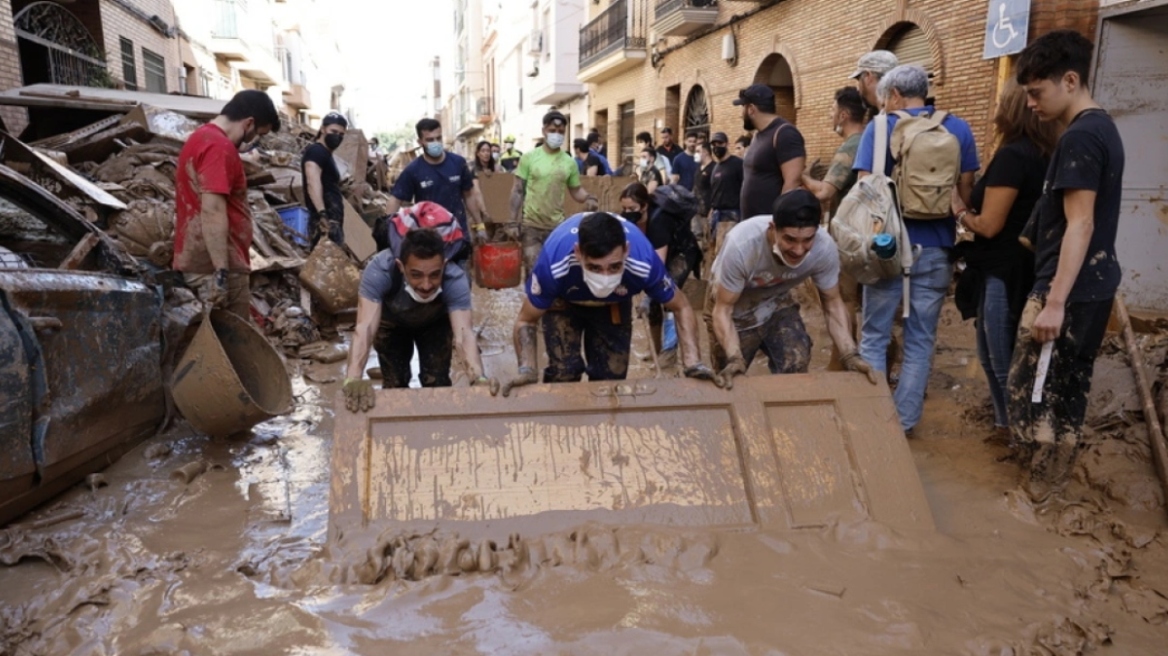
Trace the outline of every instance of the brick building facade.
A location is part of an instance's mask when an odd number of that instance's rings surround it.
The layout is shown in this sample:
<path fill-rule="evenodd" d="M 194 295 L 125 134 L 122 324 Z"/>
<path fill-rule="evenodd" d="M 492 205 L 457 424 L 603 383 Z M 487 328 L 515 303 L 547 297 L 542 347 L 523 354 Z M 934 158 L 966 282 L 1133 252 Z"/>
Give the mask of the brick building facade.
<path fill-rule="evenodd" d="M 605 131 L 612 154 L 617 143 L 629 147 L 632 133 L 668 126 L 680 134 L 692 120 L 690 104 L 700 108 L 703 94 L 708 108 L 708 131 L 724 131 L 733 138 L 744 133 L 739 109 L 731 104 L 740 89 L 758 81 L 775 87 L 780 114 L 794 120 L 806 138 L 809 163 L 817 158 L 827 162 L 840 142 L 827 119 L 835 90 L 855 83 L 848 79 L 860 54 L 875 48 L 908 49 L 922 57 L 921 63 L 931 71 L 935 104 L 966 119 L 972 125 L 984 163 L 992 140 L 991 122 L 1000 76 L 1004 79 L 1009 61 L 982 59 L 987 7 L 985 0 L 856 0 L 852 2 L 721 0 L 714 24 L 687 37 L 660 37 L 649 31 L 642 62 L 612 76 L 597 76 L 585 65 L 581 74 L 591 78 L 593 123 Z M 1029 37 L 1067 26 L 1092 35 L 1098 11 L 1098 0 L 1033 0 Z M 601 0 L 590 10 L 590 20 L 599 17 L 609 6 L 623 2 L 631 9 L 640 2 L 652 27 L 657 0 Z M 726 35 L 733 35 L 735 59 L 724 60 Z"/>
<path fill-rule="evenodd" d="M 102 43 L 110 71 L 113 77 L 138 89 L 168 93 L 181 91 L 179 75 L 180 64 L 179 43 L 176 33 L 177 20 L 171 0 L 101 0 Z M 128 45 L 134 56 L 123 58 L 123 48 Z M 154 15 L 162 22 L 155 24 L 149 20 Z M 133 80 L 128 79 L 132 70 Z"/>
<path fill-rule="evenodd" d="M 10 0 L 0 0 L 0 90 L 20 86 L 22 78 L 20 67 L 19 49 L 16 40 Z M 0 119 L 9 130 L 20 131 L 27 121 L 27 113 L 23 108 L 5 107 L 0 107 Z"/>

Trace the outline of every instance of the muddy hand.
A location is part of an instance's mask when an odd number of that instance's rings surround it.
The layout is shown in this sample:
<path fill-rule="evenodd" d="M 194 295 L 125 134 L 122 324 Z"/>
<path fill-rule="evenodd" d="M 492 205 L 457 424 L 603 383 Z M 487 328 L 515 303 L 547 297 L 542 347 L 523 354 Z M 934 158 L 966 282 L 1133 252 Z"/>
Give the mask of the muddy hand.
<path fill-rule="evenodd" d="M 708 366 L 704 363 L 701 362 L 686 368 L 683 373 L 688 378 L 699 380 L 710 381 L 718 385 L 718 375 Z"/>
<path fill-rule="evenodd" d="M 482 229 L 475 229 L 473 232 L 472 241 L 475 247 L 485 245 L 488 241 L 488 237 L 486 231 Z"/>
<path fill-rule="evenodd" d="M 1031 329 L 1031 334 L 1034 340 L 1040 343 L 1044 343 L 1056 340 L 1059 336 L 1065 317 L 1065 308 L 1051 303 L 1048 301 L 1036 318 Z"/>
<path fill-rule="evenodd" d="M 584 201 L 584 210 L 587 212 L 595 212 L 599 210 L 599 203 L 596 197 L 590 196 Z"/>
<path fill-rule="evenodd" d="M 871 384 L 876 385 L 879 383 L 879 374 L 855 351 L 846 354 L 841 357 L 841 362 L 847 371 L 857 372 L 865 374 Z"/>
<path fill-rule="evenodd" d="M 538 375 L 533 368 L 524 367 L 519 370 L 519 376 L 510 380 L 503 384 L 501 389 L 503 397 L 508 397 L 513 388 L 534 384 L 538 382 Z"/>
<path fill-rule="evenodd" d="M 375 398 L 372 381 L 367 379 L 351 379 L 344 380 L 343 389 L 346 408 L 351 412 L 366 412 L 374 407 Z"/>
<path fill-rule="evenodd" d="M 487 386 L 492 396 L 497 395 L 500 389 L 500 384 L 498 380 L 494 378 L 490 378 L 484 375 L 476 378 L 471 384 L 473 386 Z"/>
<path fill-rule="evenodd" d="M 715 382 L 718 386 L 728 390 L 732 389 L 733 385 L 733 378 L 738 375 L 744 375 L 746 372 L 746 365 L 745 361 L 741 355 L 736 355 L 728 359 L 727 364 L 718 374 Z"/>
<path fill-rule="evenodd" d="M 506 240 L 513 241 L 519 241 L 520 235 L 520 224 L 516 222 L 511 222 L 503 225 L 503 228 L 497 234 L 502 235 Z"/>
<path fill-rule="evenodd" d="M 205 303 L 214 308 L 222 308 L 226 307 L 228 300 L 228 294 L 227 271 L 224 269 L 219 269 L 213 275 L 211 279 L 207 281 L 205 289 Z"/>

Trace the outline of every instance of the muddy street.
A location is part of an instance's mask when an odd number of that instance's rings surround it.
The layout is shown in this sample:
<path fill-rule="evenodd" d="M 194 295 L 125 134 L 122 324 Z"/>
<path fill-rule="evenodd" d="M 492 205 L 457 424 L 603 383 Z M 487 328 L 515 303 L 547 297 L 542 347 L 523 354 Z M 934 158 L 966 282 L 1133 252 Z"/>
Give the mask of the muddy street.
<path fill-rule="evenodd" d="M 1066 493 L 1035 506 L 1016 486 L 1017 467 L 999 460 L 1006 450 L 983 441 L 991 432 L 985 385 L 976 361 L 971 329 L 947 310 L 924 419 L 910 445 L 938 529 L 936 533 L 902 533 L 873 522 L 843 523 L 797 531 L 679 529 L 649 525 L 586 525 L 553 534 L 519 536 L 520 566 L 484 572 L 464 562 L 478 544 L 454 550 L 456 567 L 423 564 L 426 543 L 440 551 L 443 535 L 399 535 L 397 557 L 374 582 L 341 582 L 326 549 L 330 446 L 342 365 L 290 360 L 296 410 L 256 427 L 246 439 L 213 442 L 183 426 L 149 440 L 98 475 L 0 533 L 0 654 L 243 654 L 515 653 L 822 654 L 1011 654 L 1156 653 L 1168 618 L 1168 561 L 1163 538 L 1163 507 L 1139 420 L 1124 420 L 1126 362 L 1114 352 L 1103 363 L 1093 410 L 1110 418 Z M 519 294 L 481 291 L 477 327 L 488 370 L 499 376 L 514 362 L 508 332 Z M 818 309 L 803 309 L 815 341 L 813 369 L 823 366 L 831 351 Z M 652 376 L 642 329 L 634 340 L 635 376 Z"/>

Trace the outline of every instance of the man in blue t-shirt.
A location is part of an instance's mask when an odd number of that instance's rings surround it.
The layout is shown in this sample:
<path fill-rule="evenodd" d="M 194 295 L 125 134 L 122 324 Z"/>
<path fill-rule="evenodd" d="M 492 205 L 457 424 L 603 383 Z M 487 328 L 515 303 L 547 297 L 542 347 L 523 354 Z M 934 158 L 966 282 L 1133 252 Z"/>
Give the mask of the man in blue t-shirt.
<path fill-rule="evenodd" d="M 694 157 L 697 151 L 697 132 L 691 130 L 686 136 L 684 142 L 684 150 L 676 155 L 672 160 L 673 174 L 673 183 L 678 184 L 693 192 L 695 181 L 699 166 Z"/>
<path fill-rule="evenodd" d="M 565 220 L 549 235 L 526 284 L 526 298 L 515 323 L 514 338 L 520 375 L 503 386 L 504 397 L 512 388 L 540 382 L 536 367 L 536 326 L 541 317 L 548 360 L 544 373 L 544 382 L 574 382 L 587 373 L 590 381 L 621 380 L 626 378 L 632 333 L 632 297 L 642 291 L 675 314 L 685 376 L 722 384 L 712 370 L 699 359 L 696 317 L 684 294 L 680 294 L 648 239 L 634 225 L 610 213 L 577 214 Z"/>
<path fill-rule="evenodd" d="M 945 218 L 920 220 L 905 219 L 911 244 L 903 245 L 919 251 L 911 271 L 909 298 L 903 299 L 903 280 L 898 277 L 864 286 L 860 353 L 864 360 L 881 373 L 885 373 L 887 348 L 891 339 L 894 320 L 902 301 L 908 306 L 909 315 L 904 322 L 904 357 L 894 399 L 902 427 L 909 434 L 920 419 L 931 366 L 939 315 L 951 280 L 951 267 L 947 254 L 955 243 L 956 220 L 950 216 Z M 896 111 L 903 111 L 913 116 L 935 112 L 934 108 L 925 104 L 928 91 L 928 75 L 922 67 L 905 64 L 892 69 L 881 78 L 877 88 L 877 95 L 888 114 L 888 128 L 890 137 L 897 121 Z M 951 114 L 945 117 L 941 125 L 957 139 L 960 149 L 959 161 L 952 164 L 961 171 L 955 188 L 962 202 L 969 203 L 973 185 L 973 174 L 980 168 L 974 139 L 967 122 Z M 861 139 L 853 167 L 860 179 L 870 174 L 873 168 L 876 124 L 874 120 L 868 124 Z M 886 175 L 891 175 L 895 163 L 890 146 L 885 156 Z"/>
<path fill-rule="evenodd" d="M 486 242 L 485 223 L 487 219 L 485 209 L 479 202 L 479 195 L 475 193 L 474 175 L 470 170 L 465 159 L 459 155 L 445 150 L 442 138 L 442 127 L 436 119 L 424 118 L 415 125 L 419 144 L 423 150 L 422 156 L 407 165 L 394 185 L 386 211 L 391 215 L 397 212 L 403 203 L 430 201 L 438 203 L 454 215 L 465 235 L 473 235 L 474 243 L 479 244 Z M 469 251 L 464 251 L 453 258 L 453 262 L 464 265 L 469 256 Z M 468 213 L 474 221 L 474 225 L 468 226 Z"/>

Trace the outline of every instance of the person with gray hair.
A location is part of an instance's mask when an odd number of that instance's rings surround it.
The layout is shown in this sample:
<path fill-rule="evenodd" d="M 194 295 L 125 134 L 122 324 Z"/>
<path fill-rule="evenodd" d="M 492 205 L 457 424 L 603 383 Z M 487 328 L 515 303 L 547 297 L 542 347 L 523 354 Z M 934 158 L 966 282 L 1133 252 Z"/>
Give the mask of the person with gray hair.
<path fill-rule="evenodd" d="M 904 322 L 904 358 L 894 399 L 903 430 L 909 435 L 921 418 L 924 397 L 930 372 L 939 315 L 951 280 L 951 268 L 948 257 L 956 238 L 956 220 L 948 208 L 950 191 L 945 194 L 945 213 L 941 218 L 910 218 L 913 213 L 906 211 L 905 222 L 910 243 L 898 247 L 912 248 L 916 256 L 911 271 L 908 298 L 904 298 L 902 281 L 899 277 L 883 280 L 864 286 L 860 354 L 876 371 L 885 372 L 886 356 L 895 317 L 903 299 L 909 313 Z M 897 121 L 919 117 L 934 118 L 939 112 L 927 104 L 928 75 L 922 67 L 904 64 L 890 70 L 878 81 L 877 92 L 887 116 L 888 135 L 893 135 Z M 973 185 L 973 174 L 980 168 L 975 141 L 969 125 L 953 114 L 941 113 L 940 128 L 958 142 L 952 153 L 952 170 L 960 171 L 955 187 L 963 203 L 969 203 Z M 876 124 L 874 120 L 865 128 L 853 167 L 861 180 L 872 173 L 875 159 Z M 885 155 L 885 175 L 892 177 L 894 168 L 901 164 L 898 155 L 908 160 L 909 149 L 902 147 L 900 153 L 893 153 L 890 137 Z M 939 152 L 917 152 L 917 143 L 939 143 L 935 140 L 922 140 L 917 136 L 911 147 L 913 161 L 936 160 Z M 910 189 L 902 188 L 902 199 Z"/>

